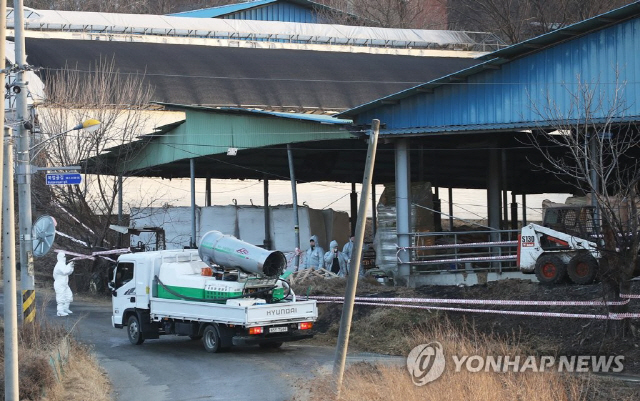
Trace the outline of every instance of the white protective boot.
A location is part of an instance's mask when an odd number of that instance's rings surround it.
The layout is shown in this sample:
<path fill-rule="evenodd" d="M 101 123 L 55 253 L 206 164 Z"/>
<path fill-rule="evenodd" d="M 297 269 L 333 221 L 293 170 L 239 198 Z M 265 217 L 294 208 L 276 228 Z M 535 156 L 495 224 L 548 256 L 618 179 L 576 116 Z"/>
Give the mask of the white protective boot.
<path fill-rule="evenodd" d="M 70 307 L 70 303 L 65 303 L 63 306 L 63 311 L 68 314 L 72 314 L 73 312 L 69 309 Z"/>
<path fill-rule="evenodd" d="M 58 304 L 57 305 L 57 316 L 68 316 L 68 313 L 63 309 L 65 309 L 65 305 L 60 303 Z"/>

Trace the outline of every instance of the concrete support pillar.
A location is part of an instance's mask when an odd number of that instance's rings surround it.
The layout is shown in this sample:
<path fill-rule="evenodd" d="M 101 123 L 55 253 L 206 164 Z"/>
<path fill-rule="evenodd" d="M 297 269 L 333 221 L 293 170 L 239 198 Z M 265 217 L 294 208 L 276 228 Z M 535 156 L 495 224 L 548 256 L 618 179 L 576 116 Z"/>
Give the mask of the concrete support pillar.
<path fill-rule="evenodd" d="M 450 186 L 448 189 L 448 194 L 449 202 L 448 200 L 449 220 L 449 231 L 453 231 L 454 218 L 453 215 L 453 194 L 452 189 Z"/>
<path fill-rule="evenodd" d="M 191 204 L 191 218 L 192 216 L 190 247 L 194 249 L 197 245 L 196 217 L 196 212 L 195 189 L 195 161 L 192 157 L 190 160 L 190 182 Z"/>
<path fill-rule="evenodd" d="M 499 150 L 495 149 L 491 149 L 489 152 L 489 167 L 487 179 L 488 222 L 489 227 L 500 230 L 500 219 L 501 203 L 500 196 L 501 192 L 500 185 L 501 167 Z"/>
<path fill-rule="evenodd" d="M 269 199 L 269 179 L 265 176 L 263 181 L 264 185 L 264 216 L 265 230 L 264 249 L 271 249 L 271 241 L 270 222 Z"/>
<path fill-rule="evenodd" d="M 516 195 L 512 190 L 511 197 L 512 195 L 511 210 L 511 229 L 513 230 L 517 230 L 518 228 L 518 205 L 516 199 Z"/>
<path fill-rule="evenodd" d="M 122 226 L 124 222 L 123 215 L 123 178 L 121 173 L 118 177 L 118 210 L 117 225 Z M 122 247 L 123 236 L 122 232 L 118 234 L 117 244 L 118 248 Z"/>
<path fill-rule="evenodd" d="M 375 237 L 377 230 L 377 207 L 376 190 L 375 183 L 372 183 L 371 192 L 372 190 L 372 231 L 373 237 Z"/>
<path fill-rule="evenodd" d="M 356 184 L 352 182 L 351 187 L 350 200 L 351 212 L 350 216 L 351 234 L 353 236 L 355 232 L 355 229 L 357 221 L 358 208 L 357 199 Z"/>
<path fill-rule="evenodd" d="M 123 225 L 123 178 L 121 173 L 119 176 L 118 174 L 118 215 L 117 219 L 118 225 Z"/>
<path fill-rule="evenodd" d="M 398 240 L 398 246 L 402 248 L 411 246 L 410 230 L 411 225 L 410 176 L 410 163 L 409 138 L 403 138 L 396 141 L 395 146 L 395 163 L 396 197 L 397 236 Z M 397 277 L 403 281 L 408 286 L 411 269 L 409 264 L 410 260 L 410 252 L 408 251 L 400 251 L 398 255 L 400 260 L 399 264 Z"/>
<path fill-rule="evenodd" d="M 435 210 L 434 215 L 434 230 L 437 232 L 442 232 L 442 224 L 441 205 L 441 201 L 439 195 L 439 187 L 435 186 L 434 188 L 433 209 Z"/>
<path fill-rule="evenodd" d="M 211 182 L 211 174 L 208 170 L 206 178 L 205 199 L 205 206 L 210 208 L 212 199 Z"/>
<path fill-rule="evenodd" d="M 500 230 L 501 214 L 501 189 L 500 185 L 501 181 L 501 160 L 499 150 L 495 149 L 491 149 L 489 152 L 489 168 L 487 180 L 488 221 L 488 226 L 496 230 Z M 500 236 L 499 233 L 492 230 L 490 234 L 490 241 L 494 242 L 500 240 Z M 497 256 L 500 254 L 500 247 L 494 247 L 491 249 L 492 255 Z M 500 261 L 491 263 L 492 268 L 499 269 L 501 265 Z"/>
<path fill-rule="evenodd" d="M 503 214 L 501 228 L 506 230 L 508 229 L 509 223 L 508 195 L 507 174 L 507 158 L 506 151 L 502 148 L 500 152 L 501 160 L 501 177 L 502 199 L 502 210 Z"/>

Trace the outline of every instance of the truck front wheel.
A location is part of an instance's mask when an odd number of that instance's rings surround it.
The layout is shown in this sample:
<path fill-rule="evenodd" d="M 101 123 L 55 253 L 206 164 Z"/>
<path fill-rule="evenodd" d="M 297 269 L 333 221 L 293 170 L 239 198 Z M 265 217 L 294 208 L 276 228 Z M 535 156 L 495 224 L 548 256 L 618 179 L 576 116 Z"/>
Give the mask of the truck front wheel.
<path fill-rule="evenodd" d="M 573 283 L 581 285 L 591 284 L 594 280 L 598 271 L 598 262 L 591 254 L 581 253 L 572 258 L 569 262 L 567 272 L 569 277 Z"/>
<path fill-rule="evenodd" d="M 202 340 L 204 347 L 207 352 L 215 353 L 220 350 L 220 339 L 217 328 L 213 325 L 208 325 L 204 330 L 202 334 Z"/>
<path fill-rule="evenodd" d="M 554 285 L 563 281 L 567 274 L 567 270 L 563 261 L 557 256 L 549 254 L 542 254 L 536 262 L 535 271 L 536 276 L 540 283 L 544 285 Z"/>
<path fill-rule="evenodd" d="M 144 338 L 142 334 L 140 323 L 138 317 L 134 314 L 128 318 L 128 324 L 127 330 L 129 341 L 134 345 L 139 345 L 144 342 Z"/>

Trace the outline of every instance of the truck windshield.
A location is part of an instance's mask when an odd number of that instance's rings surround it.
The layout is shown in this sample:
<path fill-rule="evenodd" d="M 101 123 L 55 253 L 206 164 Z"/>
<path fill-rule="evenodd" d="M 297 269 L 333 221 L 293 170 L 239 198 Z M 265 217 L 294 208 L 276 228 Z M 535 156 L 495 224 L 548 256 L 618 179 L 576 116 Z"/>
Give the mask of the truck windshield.
<path fill-rule="evenodd" d="M 119 288 L 133 279 L 134 271 L 134 264 L 130 262 L 122 262 L 118 264 L 116 270 L 115 284 L 115 288 Z"/>

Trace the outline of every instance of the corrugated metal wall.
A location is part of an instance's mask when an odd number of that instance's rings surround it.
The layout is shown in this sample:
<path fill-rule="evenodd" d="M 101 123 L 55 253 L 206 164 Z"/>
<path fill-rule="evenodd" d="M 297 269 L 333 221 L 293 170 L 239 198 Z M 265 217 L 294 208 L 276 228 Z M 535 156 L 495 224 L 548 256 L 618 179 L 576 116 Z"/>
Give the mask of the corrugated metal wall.
<path fill-rule="evenodd" d="M 288 3 L 275 3 L 264 6 L 236 12 L 234 13 L 222 16 L 222 18 L 227 19 L 255 20 L 288 22 L 311 23 L 316 23 L 317 21 L 316 15 L 311 9 Z"/>
<path fill-rule="evenodd" d="M 575 97 L 585 88 L 594 93 L 594 103 L 591 108 L 595 117 L 605 117 L 614 106 L 612 102 L 616 99 L 626 102 L 619 110 L 620 117 L 640 116 L 640 19 L 634 19 L 560 44 L 502 65 L 499 70 L 487 70 L 468 77 L 467 82 L 446 84 L 436 88 L 433 94 L 419 93 L 401 100 L 396 104 L 383 106 L 363 112 L 354 119 L 359 122 L 367 122 L 376 117 L 387 124 L 387 129 L 409 129 L 417 127 L 431 127 L 471 126 L 475 129 L 486 129 L 524 123 L 534 126 L 539 122 L 551 119 L 554 114 L 567 118 L 580 118 L 584 113 L 584 105 Z"/>

